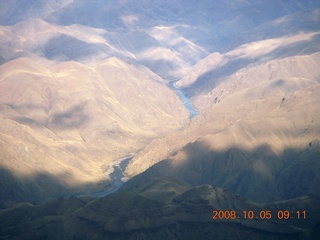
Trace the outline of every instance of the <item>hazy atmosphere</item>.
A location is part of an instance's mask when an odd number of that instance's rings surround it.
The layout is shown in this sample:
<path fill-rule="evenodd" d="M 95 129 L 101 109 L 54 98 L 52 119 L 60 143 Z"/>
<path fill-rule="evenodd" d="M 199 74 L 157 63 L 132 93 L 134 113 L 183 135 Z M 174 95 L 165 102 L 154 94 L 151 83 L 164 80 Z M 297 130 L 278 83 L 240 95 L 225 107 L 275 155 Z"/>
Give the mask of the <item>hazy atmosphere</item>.
<path fill-rule="evenodd" d="M 0 0 L 0 239 L 112 239 L 116 240 L 245 239 L 320 239 L 320 2 L 316 0 L 143 0 L 139 1 L 119 0 Z"/>

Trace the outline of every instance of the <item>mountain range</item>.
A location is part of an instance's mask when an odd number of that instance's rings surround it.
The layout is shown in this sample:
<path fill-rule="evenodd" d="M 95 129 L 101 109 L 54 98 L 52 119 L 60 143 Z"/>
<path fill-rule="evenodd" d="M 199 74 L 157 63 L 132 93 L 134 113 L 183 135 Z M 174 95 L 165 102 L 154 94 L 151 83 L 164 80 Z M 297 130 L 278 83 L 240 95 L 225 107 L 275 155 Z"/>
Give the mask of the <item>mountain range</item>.
<path fill-rule="evenodd" d="M 13 0 L 0 3 L 0 239 L 196 239 L 318 239 L 320 235 L 320 177 L 320 114 L 319 110 L 320 72 L 320 2 L 312 0 L 287 2 L 282 0 L 175 1 L 81 0 Z M 127 167 L 122 170 L 127 181 L 114 193 L 107 193 L 112 183 L 110 172 L 126 156 L 132 157 Z M 197 115 L 192 117 L 176 90 L 185 94 L 197 111 Z M 215 210 L 220 214 L 233 211 L 238 215 L 233 219 L 227 219 L 225 215 L 214 219 Z M 265 219 L 266 210 L 272 212 L 272 218 Z M 256 215 L 252 218 L 243 216 L 250 211 Z M 96 198 L 102 192 L 104 197 Z"/>

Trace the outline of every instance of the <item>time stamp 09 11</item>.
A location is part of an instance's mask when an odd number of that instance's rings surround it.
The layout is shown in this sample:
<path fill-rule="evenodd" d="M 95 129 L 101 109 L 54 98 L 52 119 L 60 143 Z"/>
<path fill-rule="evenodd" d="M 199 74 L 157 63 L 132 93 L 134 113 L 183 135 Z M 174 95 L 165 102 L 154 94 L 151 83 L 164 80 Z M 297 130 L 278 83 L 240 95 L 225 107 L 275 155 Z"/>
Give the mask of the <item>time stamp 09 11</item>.
<path fill-rule="evenodd" d="M 227 220 L 244 219 L 242 220 L 250 219 L 248 220 L 256 219 L 267 220 L 276 218 L 277 219 L 281 220 L 298 219 L 306 219 L 307 217 L 307 212 L 304 210 L 293 211 L 285 210 L 276 210 L 278 211 L 265 210 L 255 211 L 251 210 L 247 210 L 240 212 L 238 212 L 234 210 L 213 210 L 212 213 L 212 219 L 215 220 Z"/>

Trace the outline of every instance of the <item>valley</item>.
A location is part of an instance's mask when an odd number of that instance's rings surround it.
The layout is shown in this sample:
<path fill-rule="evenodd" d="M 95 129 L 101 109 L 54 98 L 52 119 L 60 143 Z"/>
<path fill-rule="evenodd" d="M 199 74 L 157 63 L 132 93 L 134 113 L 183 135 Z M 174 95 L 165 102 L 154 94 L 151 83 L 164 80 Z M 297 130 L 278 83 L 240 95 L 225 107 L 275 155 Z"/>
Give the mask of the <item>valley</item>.
<path fill-rule="evenodd" d="M 287 2 L 283 0 L 270 1 L 206 0 L 175 1 L 83 0 L 13 0 L 0 3 L 0 239 L 257 239 L 298 239 L 311 240 L 320 238 L 320 94 L 320 2 L 312 0 Z"/>
<path fill-rule="evenodd" d="M 106 188 L 108 189 L 98 192 L 92 193 L 88 196 L 92 197 L 97 198 L 103 197 L 115 192 L 128 180 L 124 173 L 127 166 L 132 159 L 134 155 L 133 153 L 131 156 L 124 157 L 112 162 L 111 165 L 107 166 L 106 169 L 105 173 L 108 178 L 110 178 L 111 182 Z M 83 196 L 78 196 L 81 197 L 85 197 Z"/>
<path fill-rule="evenodd" d="M 178 95 L 183 103 L 185 107 L 186 108 L 187 108 L 190 114 L 190 119 L 191 119 L 199 114 L 198 113 L 197 109 L 195 109 L 190 100 L 184 93 L 181 89 L 175 86 L 175 82 L 177 81 L 173 81 L 168 83 L 169 87 L 175 91 Z"/>

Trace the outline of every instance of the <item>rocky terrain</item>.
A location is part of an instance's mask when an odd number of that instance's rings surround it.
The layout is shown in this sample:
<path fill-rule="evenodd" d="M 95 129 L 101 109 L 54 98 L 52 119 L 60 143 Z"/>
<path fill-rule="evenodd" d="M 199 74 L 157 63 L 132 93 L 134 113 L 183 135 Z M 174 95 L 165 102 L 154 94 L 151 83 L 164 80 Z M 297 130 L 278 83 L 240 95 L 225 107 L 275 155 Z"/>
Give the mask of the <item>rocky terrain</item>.
<path fill-rule="evenodd" d="M 74 62 L 67 62 L 48 67 L 39 64 L 29 59 L 19 58 L 1 66 L 0 86 L 1 90 L 1 169 L 8 174 L 12 173 L 12 182 L 16 178 L 23 178 L 18 183 L 6 182 L 6 177 L 2 176 L 3 180 L 1 201 L 26 199 L 35 201 L 34 191 L 43 191 L 45 187 L 56 187 L 51 178 L 57 178 L 59 185 L 64 185 L 66 189 L 82 187 L 86 185 L 91 187 L 100 181 L 104 182 L 108 180 L 102 170 L 102 166 L 115 159 L 140 150 L 149 140 L 182 126 L 188 114 L 174 92 L 168 88 L 160 78 L 146 69 L 142 70 L 140 66 L 130 65 L 116 58 L 112 58 L 94 65 L 87 66 Z M 57 196 L 61 194 L 54 191 L 49 191 L 49 196 Z M 46 197 L 44 193 L 39 193 L 39 200 Z M 30 190 L 28 184 L 34 183 L 34 190 Z M 28 193 L 23 193 L 22 187 L 28 189 Z M 27 195 L 21 198 L 18 194 Z M 9 188 L 15 191 L 10 193 Z"/>
<path fill-rule="evenodd" d="M 282 0 L 268 1 L 239 0 L 217 1 L 144 0 L 139 2 L 104 0 L 31 0 L 13 0 L 0 2 L 0 239 L 287 239 L 319 239 L 320 233 L 320 161 L 320 96 L 320 2 L 312 0 L 287 2 Z M 173 87 L 173 82 L 196 109 L 192 117 Z M 112 173 L 116 166 L 122 171 L 120 181 L 128 181 L 119 189 L 112 185 Z M 129 157 L 128 166 L 120 168 L 121 160 Z"/>
<path fill-rule="evenodd" d="M 258 204 L 244 199 L 225 190 L 207 185 L 200 185 L 180 193 L 176 193 L 171 196 L 171 201 L 160 199 L 154 200 L 149 197 L 154 194 L 152 190 L 146 190 L 141 194 L 123 193 L 115 193 L 97 200 L 73 198 L 67 200 L 62 198 L 48 204 L 40 206 L 35 206 L 25 203 L 20 204 L 11 209 L 3 210 L 0 214 L 1 237 L 5 239 L 68 239 L 72 238 L 83 239 L 161 239 L 165 238 L 172 239 L 255 239 L 259 238 L 270 239 L 317 239 L 319 235 L 319 225 L 316 225 L 318 217 L 320 198 L 315 196 L 305 196 L 288 201 L 278 202 L 274 204 Z M 233 210 L 237 213 L 235 219 L 213 219 L 215 209 Z M 277 216 L 284 209 L 292 213 L 289 221 Z M 158 189 L 159 185 L 172 186 L 169 181 L 152 183 L 151 189 Z M 253 211 L 256 217 L 249 219 L 242 211 Z M 267 208 L 270 213 L 270 219 L 265 219 L 263 213 Z M 302 215 L 302 211 L 306 211 L 308 215 L 306 220 Z M 301 208 L 301 214 L 300 219 L 295 212 Z M 20 219 L 16 216 L 26 216 Z M 180 188 L 186 188 L 183 184 Z"/>

